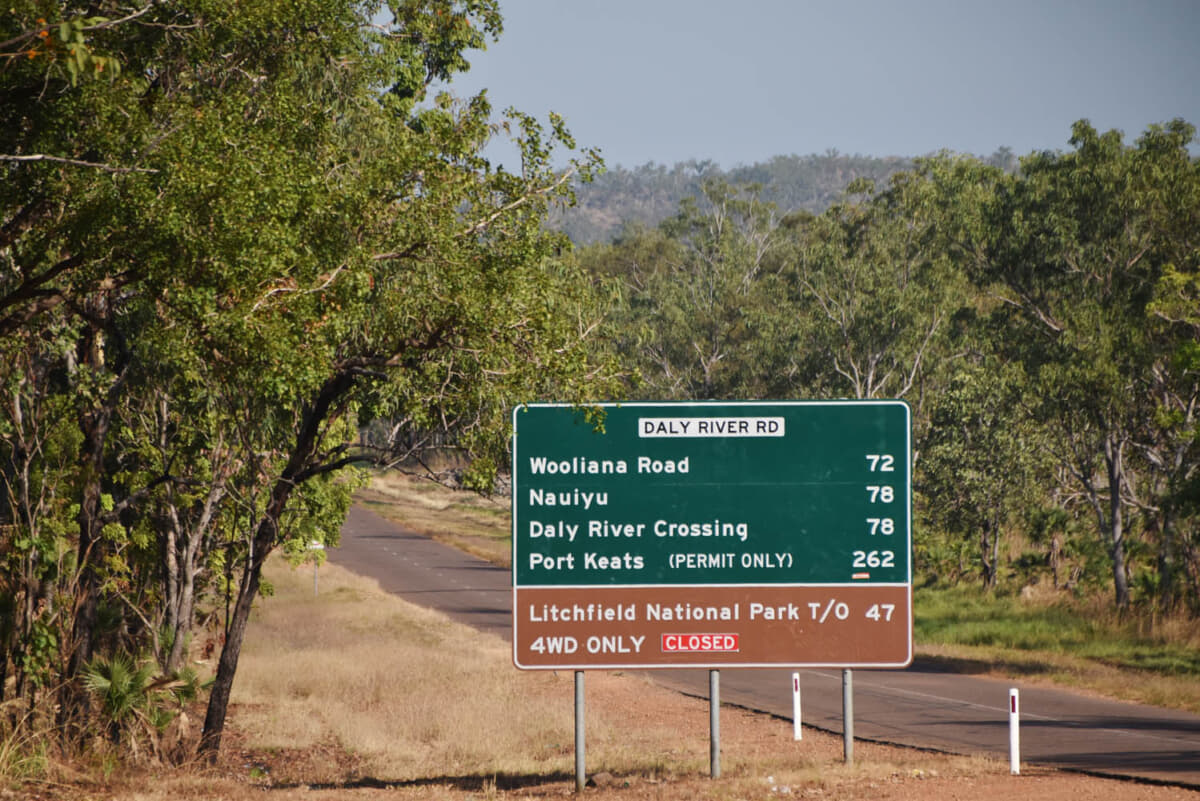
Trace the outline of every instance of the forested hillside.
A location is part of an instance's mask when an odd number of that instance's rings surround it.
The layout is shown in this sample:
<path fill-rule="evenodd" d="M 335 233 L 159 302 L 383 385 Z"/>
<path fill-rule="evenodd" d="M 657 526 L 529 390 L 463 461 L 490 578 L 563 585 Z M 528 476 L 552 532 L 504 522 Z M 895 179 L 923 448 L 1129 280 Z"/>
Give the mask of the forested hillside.
<path fill-rule="evenodd" d="M 577 245 L 609 241 L 630 224 L 654 226 L 675 213 L 683 199 L 701 197 L 705 183 L 716 179 L 734 185 L 758 184 L 760 199 L 773 204 L 782 213 L 799 210 L 819 213 L 835 203 L 850 183 L 864 178 L 882 186 L 898 171 L 911 169 L 914 163 L 912 158 L 851 155 L 830 151 L 823 154 L 777 156 L 765 162 L 723 169 L 712 162 L 691 160 L 670 165 L 648 164 L 633 168 L 612 166 L 588 183 L 578 182 L 576 188 L 577 202 L 573 206 L 555 210 L 550 219 L 554 228 L 564 231 Z M 987 159 L 988 163 L 1010 170 L 1017 164 L 1012 152 L 1002 148 Z"/>

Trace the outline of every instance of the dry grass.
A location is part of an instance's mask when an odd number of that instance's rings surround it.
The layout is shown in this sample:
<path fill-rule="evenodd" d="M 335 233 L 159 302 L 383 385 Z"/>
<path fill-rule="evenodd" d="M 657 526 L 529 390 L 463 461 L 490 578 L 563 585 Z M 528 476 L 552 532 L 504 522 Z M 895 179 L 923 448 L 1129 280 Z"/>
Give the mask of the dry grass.
<path fill-rule="evenodd" d="M 0 786 L 0 798 L 104 799 L 114 801 L 175 801 L 183 799 L 298 801 L 412 799 L 567 798 L 574 792 L 573 675 L 514 670 L 508 644 L 382 592 L 376 584 L 330 564 L 322 568 L 321 595 L 314 597 L 308 569 L 292 570 L 276 559 L 267 568 L 276 593 L 256 608 L 242 656 L 221 766 L 215 769 L 119 769 L 112 777 L 85 779 L 66 785 L 25 785 L 15 793 Z M 611 773 L 607 783 L 588 795 L 617 799 L 774 799 L 782 797 L 912 801 L 1087 798 L 1091 801 L 1161 801 L 1182 796 L 1177 788 L 1146 787 L 1037 769 L 1010 778 L 1006 765 L 990 759 L 948 756 L 858 742 L 855 766 L 843 765 L 840 738 L 807 729 L 802 743 L 793 742 L 791 723 L 731 708 L 722 709 L 722 778 L 708 777 L 708 702 L 672 693 L 637 675 L 595 671 L 586 674 L 588 773 Z"/>
<path fill-rule="evenodd" d="M 292 571 L 276 560 L 268 570 L 277 594 L 257 609 L 247 639 L 234 696 L 237 726 L 249 750 L 272 752 L 334 745 L 356 757 L 355 772 L 382 782 L 451 781 L 470 776 L 549 777 L 574 775 L 573 675 L 568 672 L 522 672 L 513 668 L 508 644 L 380 591 L 375 583 L 329 564 L 322 569 L 322 595 L 314 597 L 306 570 Z M 656 778 L 702 774 L 708 771 L 708 707 L 703 700 L 683 698 L 638 675 L 589 671 L 587 675 L 587 755 L 593 769 Z M 763 765 L 782 779 L 794 775 L 798 781 L 847 770 L 823 754 L 811 761 L 792 742 L 788 723 L 732 710 L 724 714 L 764 724 L 770 735 L 763 741 L 736 733 L 726 742 L 726 769 L 734 773 Z M 885 760 L 866 770 L 889 774 L 899 768 Z M 975 772 L 981 763 L 967 760 L 968 771 Z M 662 715 L 665 704 L 676 714 Z"/>
<path fill-rule="evenodd" d="M 375 583 L 329 564 L 322 568 L 321 595 L 314 598 L 308 572 L 273 562 L 268 575 L 278 594 L 260 605 L 251 624 L 234 693 L 237 724 L 251 750 L 305 749 L 332 744 L 355 755 L 359 774 L 387 782 L 478 776 L 566 776 L 574 774 L 573 674 L 553 672 L 520 672 L 513 668 L 508 644 L 382 592 Z M 588 710 L 588 760 L 613 772 L 653 775 L 707 771 L 706 737 L 680 739 L 680 719 L 653 714 L 654 706 L 638 707 L 638 699 L 652 696 L 674 701 L 678 697 L 638 676 L 588 673 Z M 707 706 L 692 699 L 678 699 L 691 708 L 689 725 L 704 731 L 707 725 Z M 626 700 L 610 701 L 619 686 Z"/>
<path fill-rule="evenodd" d="M 362 770 L 387 780 L 404 780 L 444 773 L 455 775 L 493 771 L 540 772 L 564 769 L 560 755 L 548 754 L 535 743 L 561 741 L 571 731 L 570 706 L 526 703 L 526 697 L 552 694 L 568 681 L 552 675 L 520 675 L 510 668 L 508 647 L 500 640 L 486 638 L 439 615 L 384 594 L 375 584 L 328 564 L 322 570 L 322 593 L 314 598 L 306 576 L 275 563 L 269 575 L 281 597 L 263 603 L 254 618 L 235 688 L 234 701 L 244 707 L 237 717 L 257 748 L 311 747 L 331 739 L 363 760 Z M 497 752 L 513 755 L 502 766 L 494 763 Z"/>
<path fill-rule="evenodd" d="M 516 671 L 508 644 L 382 592 L 375 583 L 328 564 L 322 571 L 322 595 L 314 597 L 306 570 L 292 571 L 277 560 L 268 570 L 277 595 L 261 604 L 252 621 L 234 694 L 236 731 L 255 781 L 276 786 L 313 785 L 420 788 L 433 798 L 464 789 L 487 796 L 505 790 L 536 787 L 570 788 L 574 773 L 573 675 L 569 673 Z M 588 770 L 613 773 L 621 787 L 675 788 L 667 797 L 684 787 L 715 789 L 708 779 L 708 703 L 675 694 L 638 675 L 589 671 L 586 677 Z M 722 712 L 724 781 L 719 797 L 761 797 L 773 787 L 820 788 L 914 778 L 1001 775 L 1006 768 L 991 760 L 951 757 L 859 743 L 856 768 L 841 764 L 841 739 L 811 731 L 800 745 L 792 741 L 790 723 L 728 708 Z"/>
<path fill-rule="evenodd" d="M 276 594 L 257 605 L 243 651 L 220 766 L 177 769 L 98 766 L 53 782 L 0 785 L 0 800 L 32 797 L 79 801 L 172 801 L 198 799 L 296 801 L 412 799 L 568 798 L 574 791 L 573 675 L 514 670 L 508 644 L 383 592 L 376 583 L 327 563 L 321 570 L 320 596 L 314 596 L 310 569 L 292 570 L 276 559 L 267 568 Z M 1009 777 L 1007 764 L 990 759 L 951 756 L 857 742 L 855 766 L 843 765 L 841 738 L 810 730 L 795 743 L 790 722 L 729 708 L 722 709 L 722 778 L 709 778 L 708 704 L 661 688 L 639 674 L 593 671 L 587 673 L 587 763 L 589 774 L 609 773 L 609 782 L 587 794 L 616 799 L 775 799 L 788 796 L 853 801 L 916 801 L 1086 798 L 1090 801 L 1166 801 L 1200 794 L 1027 768 L 1020 777 Z M 508 553 L 507 505 L 393 476 L 368 491 L 380 511 L 403 509 L 402 522 L 434 535 L 465 525 L 476 551 Z"/>
<path fill-rule="evenodd" d="M 395 471 L 374 474 L 369 486 L 358 493 L 356 499 L 377 513 L 420 533 L 507 568 L 511 563 L 511 527 L 510 502 L 507 496 L 482 497 L 472 492 L 451 489 L 427 479 Z"/>

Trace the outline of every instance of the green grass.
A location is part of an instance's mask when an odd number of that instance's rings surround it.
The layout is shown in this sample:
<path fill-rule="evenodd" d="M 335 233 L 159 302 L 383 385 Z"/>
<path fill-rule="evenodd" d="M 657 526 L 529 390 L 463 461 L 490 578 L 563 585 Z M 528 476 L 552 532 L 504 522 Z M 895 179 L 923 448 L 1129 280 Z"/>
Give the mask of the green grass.
<path fill-rule="evenodd" d="M 914 592 L 914 638 L 919 656 L 941 662 L 949 669 L 1019 676 L 1090 689 L 1114 697 L 1200 711 L 1200 622 L 1184 620 L 1161 621 L 1152 631 L 1143 619 L 1122 618 L 1103 610 L 1102 604 L 1063 598 L 1025 600 L 1016 594 L 986 593 L 976 586 L 941 588 L 918 587 Z"/>
<path fill-rule="evenodd" d="M 1200 650 L 1168 640 L 1165 635 L 1143 635 L 1136 624 L 1118 620 L 1066 602 L 1026 602 L 1015 596 L 985 594 L 976 587 L 956 587 L 943 589 L 920 588 L 914 594 L 914 636 L 919 643 L 933 645 L 959 645 L 1066 654 L 1102 662 L 1117 667 L 1156 671 L 1174 675 L 1200 676 Z"/>
<path fill-rule="evenodd" d="M 958 586 L 949 588 L 919 588 L 914 593 L 914 634 L 923 642 L 934 644 L 951 644 L 1063 651 L 1087 642 L 1097 634 L 1097 625 L 1057 606 L 1022 605 L 1015 597 L 983 594 L 978 588 Z"/>

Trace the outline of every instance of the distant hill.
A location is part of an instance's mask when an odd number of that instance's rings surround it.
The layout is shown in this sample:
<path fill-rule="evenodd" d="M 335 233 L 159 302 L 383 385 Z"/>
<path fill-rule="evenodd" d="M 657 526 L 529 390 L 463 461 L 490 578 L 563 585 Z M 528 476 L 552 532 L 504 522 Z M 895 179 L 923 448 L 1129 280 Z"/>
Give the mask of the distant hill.
<path fill-rule="evenodd" d="M 753 183 L 761 185 L 763 199 L 775 203 L 782 213 L 800 209 L 818 213 L 835 201 L 850 182 L 858 178 L 870 178 L 882 187 L 894 173 L 913 167 L 913 159 L 898 157 L 883 158 L 842 154 L 832 150 L 824 154 L 779 156 L 761 163 L 724 170 L 712 162 L 691 160 L 669 167 L 653 163 L 630 169 L 622 167 L 611 168 L 592 182 L 577 187 L 578 204 L 573 208 L 557 211 L 550 222 L 579 245 L 608 241 L 620 233 L 626 224 L 636 222 L 652 226 L 678 211 L 680 200 L 688 196 L 698 196 L 704 180 L 717 177 L 736 185 Z"/>
<path fill-rule="evenodd" d="M 629 222 L 653 226 L 677 212 L 681 198 L 699 195 L 704 180 L 717 177 L 733 185 L 756 184 L 762 186 L 762 199 L 775 204 L 782 214 L 801 209 L 818 214 L 836 201 L 847 186 L 857 178 L 869 178 L 882 188 L 894 174 L 914 167 L 914 158 L 847 155 L 832 149 L 823 154 L 776 156 L 764 162 L 724 170 L 712 161 L 688 160 L 669 167 L 652 162 L 632 169 L 614 166 L 591 183 L 576 186 L 578 204 L 573 208 L 552 212 L 550 222 L 555 229 L 565 232 L 578 245 L 612 241 Z M 1019 160 L 1010 148 L 1002 147 L 980 160 L 1014 173 L 1019 167 Z"/>

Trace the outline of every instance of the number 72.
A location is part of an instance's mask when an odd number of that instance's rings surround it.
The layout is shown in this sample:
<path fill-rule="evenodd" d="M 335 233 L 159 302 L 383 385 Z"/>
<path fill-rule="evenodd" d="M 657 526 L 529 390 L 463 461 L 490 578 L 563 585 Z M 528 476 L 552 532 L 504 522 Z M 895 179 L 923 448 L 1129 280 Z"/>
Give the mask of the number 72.
<path fill-rule="evenodd" d="M 870 472 L 894 472 L 894 456 L 886 454 L 867 454 L 865 458 L 870 463 Z"/>

